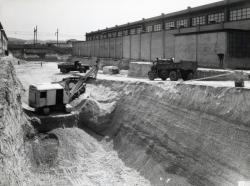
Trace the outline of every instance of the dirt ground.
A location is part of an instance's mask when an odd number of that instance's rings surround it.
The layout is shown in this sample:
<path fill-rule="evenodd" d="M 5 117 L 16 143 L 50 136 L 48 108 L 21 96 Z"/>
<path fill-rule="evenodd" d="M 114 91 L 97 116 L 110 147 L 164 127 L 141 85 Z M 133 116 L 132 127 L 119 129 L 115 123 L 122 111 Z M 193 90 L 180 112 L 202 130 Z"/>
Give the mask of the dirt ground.
<path fill-rule="evenodd" d="M 151 185 L 149 181 L 145 178 L 136 170 L 125 165 L 125 164 L 120 158 L 117 152 L 113 148 L 112 141 L 89 131 L 87 132 L 74 126 L 73 128 L 59 128 L 49 132 L 49 136 L 41 134 L 32 144 L 33 151 L 32 160 L 33 163 L 31 169 L 33 174 L 29 175 L 30 179 L 35 181 L 31 185 L 67 185 L 91 186 L 100 185 L 111 186 L 140 185 L 142 186 Z M 15 65 L 18 77 L 21 81 L 25 90 L 25 94 L 22 101 L 27 103 L 28 95 L 28 88 L 30 84 L 43 83 L 54 81 L 60 81 L 64 76 L 65 78 L 71 74 L 61 74 L 57 68 L 57 63 L 43 63 L 36 62 L 17 65 Z"/>
<path fill-rule="evenodd" d="M 25 90 L 25 93 L 23 97 L 23 102 L 27 103 L 28 97 L 28 89 L 30 84 L 34 84 L 54 82 L 62 80 L 65 77 L 71 76 L 73 74 L 79 72 L 71 72 L 67 74 L 62 74 L 57 67 L 58 62 L 43 62 L 41 65 L 41 62 L 30 62 L 19 65 L 16 64 L 15 67 L 17 74 L 23 85 Z M 179 82 L 162 81 L 159 79 L 154 80 L 156 81 L 149 81 L 148 79 L 142 78 L 135 78 L 127 77 L 127 72 L 123 70 L 122 74 L 116 75 L 105 75 L 101 72 L 103 71 L 99 71 L 98 78 L 99 79 L 103 79 L 116 81 L 124 81 L 143 82 L 147 82 L 153 84 L 158 84 L 165 85 L 182 83 L 187 84 L 203 85 L 217 87 L 234 87 L 234 82 L 232 81 L 197 81 L 193 80 L 184 82 L 181 80 L 177 81 Z M 245 81 L 245 88 L 250 88 L 250 81 Z"/>
<path fill-rule="evenodd" d="M 43 163 L 47 159 L 56 161 L 55 166 L 45 170 L 37 170 L 38 183 L 42 185 L 51 185 L 52 182 L 56 185 L 152 185 L 148 180 L 154 180 L 154 185 L 183 186 L 189 185 L 185 178 L 168 175 L 163 178 L 160 174 L 162 171 L 165 175 L 165 169 L 161 169 L 162 165 L 167 158 L 158 165 L 147 158 L 148 151 L 138 150 L 138 146 L 142 145 L 138 139 L 137 145 L 134 145 L 131 135 L 135 138 L 142 135 L 141 133 L 138 134 L 133 131 L 137 127 L 146 131 L 152 131 L 153 140 L 156 134 L 155 130 L 159 127 L 159 139 L 163 139 L 161 133 L 171 120 L 173 121 L 169 126 L 173 127 L 173 124 L 178 127 L 182 125 L 186 128 L 188 124 L 195 124 L 200 127 L 210 125 L 210 120 L 213 121 L 211 125 L 217 123 L 221 127 L 220 119 L 212 120 L 210 116 L 207 116 L 208 119 L 200 118 L 200 113 L 193 114 L 197 111 L 188 110 L 178 109 L 181 102 L 186 106 L 194 107 L 201 112 L 218 110 L 215 115 L 221 112 L 223 116 L 227 113 L 229 117 L 233 116 L 224 105 L 225 104 L 232 106 L 232 112 L 234 107 L 240 103 L 240 96 L 227 99 L 221 103 L 217 100 L 223 101 L 225 92 L 233 92 L 238 90 L 226 87 L 235 87 L 233 81 L 190 81 L 184 82 L 181 80 L 177 82 L 165 81 L 149 81 L 148 79 L 128 78 L 126 71 L 118 75 L 104 75 L 101 70 L 98 75 L 98 79 L 102 80 L 111 80 L 105 82 L 110 84 L 109 88 L 102 87 L 101 81 L 97 82 L 97 86 L 88 85 L 86 90 L 92 92 L 91 98 L 98 101 L 98 108 L 104 108 L 105 112 L 110 104 L 107 100 L 115 101 L 116 93 L 124 91 L 127 96 L 118 113 L 127 113 L 116 116 L 115 123 L 126 125 L 123 132 L 120 132 L 120 139 L 115 140 L 89 133 L 76 127 L 68 129 L 56 129 L 51 132 L 57 136 L 58 143 L 54 138 L 53 143 L 48 146 L 46 140 L 40 140 L 41 144 L 35 145 L 37 153 L 48 147 L 53 152 L 46 154 L 39 159 L 34 161 Z M 17 75 L 23 84 L 25 91 L 23 98 L 23 102 L 27 103 L 28 97 L 28 88 L 30 84 L 43 83 L 57 81 L 74 73 L 64 74 L 60 73 L 56 63 L 52 62 L 43 63 L 41 67 L 41 62 L 30 62 L 19 65 L 15 65 Z M 178 130 L 176 136 L 181 135 L 177 140 L 187 139 L 192 136 L 183 134 L 184 138 Z M 194 177 L 192 180 L 193 185 L 202 185 L 199 179 Z M 159 96 L 162 100 L 166 99 L 160 110 L 158 105 L 161 105 L 159 101 Z M 201 85 L 205 85 L 206 90 L 203 91 L 203 86 L 187 86 L 182 84 Z M 248 90 L 250 86 L 249 81 L 245 81 L 245 85 Z M 166 127 L 166 133 L 171 136 L 174 132 L 169 131 Z M 176 107 L 171 108 L 173 100 L 176 100 Z M 164 151 L 158 150 L 164 156 L 169 154 Z M 149 105 L 156 106 L 155 110 L 149 109 Z M 216 90 L 213 96 L 210 91 L 209 88 Z M 234 115 L 242 114 L 242 109 L 235 109 L 241 110 Z M 151 152 L 156 154 L 156 149 L 162 149 L 157 147 Z M 191 163 L 186 167 L 188 168 L 195 166 Z M 215 87 L 225 87 L 222 91 Z M 140 173 L 144 171 L 148 173 L 143 176 Z M 208 150 L 205 154 L 210 154 L 212 150 Z M 115 150 L 115 143 L 120 152 Z M 142 138 L 144 143 L 148 136 Z M 171 167 L 167 162 L 165 167 Z M 153 167 L 156 168 L 151 171 L 147 171 Z M 173 172 L 177 173 L 181 171 L 179 169 Z M 187 123 L 184 115 L 188 116 Z M 218 145 L 222 139 L 218 138 Z M 190 99 L 185 99 L 193 94 Z M 189 118 L 194 117 L 189 123 Z M 157 127 L 151 128 L 157 123 Z M 130 127 L 131 131 L 125 131 Z M 57 157 L 53 156 L 56 151 Z M 249 106 L 245 105 L 247 111 Z M 231 103 L 234 100 L 237 104 Z M 162 123 L 162 128 L 158 126 Z M 206 159 L 201 159 L 202 163 Z M 144 165 L 144 160 L 148 162 Z M 211 110 L 208 106 L 211 104 Z M 194 132 L 193 128 L 190 133 Z M 196 139 L 193 144 L 197 143 Z M 216 161 L 214 166 L 217 167 Z M 178 93 L 177 89 L 181 89 Z M 102 116 L 102 112 L 98 113 Z M 193 147 L 189 145 L 185 147 Z M 138 167 L 135 171 L 134 167 Z"/>

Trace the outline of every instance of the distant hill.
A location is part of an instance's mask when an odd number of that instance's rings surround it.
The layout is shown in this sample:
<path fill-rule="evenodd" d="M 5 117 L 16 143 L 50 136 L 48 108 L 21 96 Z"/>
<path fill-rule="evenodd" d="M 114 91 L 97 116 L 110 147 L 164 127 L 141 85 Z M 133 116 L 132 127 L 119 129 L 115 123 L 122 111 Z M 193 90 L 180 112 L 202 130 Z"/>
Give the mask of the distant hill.
<path fill-rule="evenodd" d="M 11 44 L 26 44 L 24 43 L 28 40 L 19 39 L 17 38 L 13 38 L 9 37 L 8 39 L 8 43 Z"/>
<path fill-rule="evenodd" d="M 26 40 L 17 38 L 13 38 L 9 37 L 8 39 L 8 43 L 11 44 L 33 44 L 34 41 L 32 40 Z M 41 44 L 52 43 L 56 43 L 56 40 L 38 40 L 37 42 Z M 69 39 L 71 40 L 66 40 L 69 41 L 78 41 L 74 39 Z M 67 42 L 65 41 L 61 41 L 63 40 L 59 41 L 60 42 Z"/>

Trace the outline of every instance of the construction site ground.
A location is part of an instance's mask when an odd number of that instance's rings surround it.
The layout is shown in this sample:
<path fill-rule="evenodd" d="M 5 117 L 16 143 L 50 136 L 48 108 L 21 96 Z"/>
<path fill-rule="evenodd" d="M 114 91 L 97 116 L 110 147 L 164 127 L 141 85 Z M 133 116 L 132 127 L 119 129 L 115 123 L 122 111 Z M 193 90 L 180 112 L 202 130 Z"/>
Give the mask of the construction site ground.
<path fill-rule="evenodd" d="M 45 134 L 40 134 L 32 144 L 33 148 L 33 164 L 30 168 L 34 174 L 27 174 L 27 180 L 31 180 L 38 185 L 121 185 L 128 186 L 132 185 L 187 186 L 205 185 L 212 186 L 233 186 L 239 181 L 250 180 L 250 145 L 249 110 L 250 106 L 249 81 L 245 81 L 245 88 L 241 89 L 234 88 L 234 81 L 185 81 L 180 80 L 176 82 L 156 80 L 152 82 L 145 78 L 133 78 L 127 77 L 128 71 L 122 71 L 117 75 L 107 75 L 99 71 L 96 83 L 88 84 L 86 93 L 75 100 L 71 104 L 79 114 L 77 119 L 82 122 L 76 126 L 55 128 Z M 62 74 L 57 67 L 57 62 L 25 62 L 19 65 L 15 63 L 15 69 L 25 91 L 22 99 L 22 103 L 28 103 L 28 89 L 30 84 L 56 82 L 77 72 L 71 72 L 67 74 Z M 64 118 L 59 121 L 63 124 Z"/>
<path fill-rule="evenodd" d="M 37 61 L 35 62 L 30 62 L 24 63 L 20 65 L 15 65 L 16 70 L 17 74 L 21 81 L 25 91 L 25 95 L 23 98 L 23 102 L 27 103 L 28 97 L 28 89 L 30 84 L 37 84 L 42 83 L 57 82 L 62 80 L 63 78 L 71 76 L 74 74 L 78 74 L 80 72 L 70 72 L 65 74 L 61 73 L 57 67 L 58 62 L 41 62 Z M 168 80 L 163 82 L 160 78 L 150 82 L 147 78 L 140 78 L 128 77 L 128 70 L 121 70 L 120 74 L 114 75 L 103 74 L 101 70 L 99 70 L 98 79 L 117 81 L 140 82 L 145 82 L 151 84 L 159 85 L 180 84 L 185 84 L 200 85 L 218 87 L 234 87 L 235 85 L 233 80 L 231 81 L 195 81 L 197 80 L 184 81 L 180 80 L 176 82 L 172 82 Z M 245 88 L 250 89 L 250 81 L 245 81 Z M 211 69 L 201 69 L 204 70 L 213 70 Z M 225 70 L 221 70 L 222 72 L 226 72 Z M 244 71 L 247 72 L 249 71 Z"/>

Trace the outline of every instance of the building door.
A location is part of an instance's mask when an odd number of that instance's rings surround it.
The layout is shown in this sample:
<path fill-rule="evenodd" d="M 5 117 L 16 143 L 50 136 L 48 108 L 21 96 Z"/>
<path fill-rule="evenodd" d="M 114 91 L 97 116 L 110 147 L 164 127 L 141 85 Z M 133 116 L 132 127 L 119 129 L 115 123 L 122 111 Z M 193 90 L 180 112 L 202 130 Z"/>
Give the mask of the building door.
<path fill-rule="evenodd" d="M 63 89 L 59 90 L 56 90 L 56 105 L 62 105 L 63 103 Z"/>

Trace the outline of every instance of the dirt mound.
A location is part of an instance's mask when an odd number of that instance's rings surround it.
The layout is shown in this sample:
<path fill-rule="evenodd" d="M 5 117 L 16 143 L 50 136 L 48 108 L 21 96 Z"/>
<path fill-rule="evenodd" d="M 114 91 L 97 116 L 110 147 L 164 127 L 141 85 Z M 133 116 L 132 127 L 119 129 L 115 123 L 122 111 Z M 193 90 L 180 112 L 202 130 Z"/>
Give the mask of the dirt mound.
<path fill-rule="evenodd" d="M 45 150 L 45 153 L 38 153 L 38 161 L 40 166 L 33 170 L 37 177 L 36 183 L 43 185 L 86 185 L 90 186 L 101 185 L 150 185 L 148 181 L 141 177 L 138 172 L 126 167 L 120 159 L 115 151 L 109 151 L 103 148 L 96 139 L 82 130 L 77 128 L 69 128 L 67 129 L 56 129 L 50 132 L 57 138 L 51 138 L 51 135 L 47 138 L 42 138 L 42 142 L 38 149 L 37 152 L 43 152 L 40 150 Z"/>
<path fill-rule="evenodd" d="M 32 150 L 33 148 L 33 155 L 35 162 L 36 166 L 43 169 L 45 169 L 41 167 L 52 167 L 56 164 L 56 160 L 58 155 L 58 151 L 59 143 L 58 139 L 56 135 L 52 133 L 48 133 L 50 134 L 41 134 L 35 137 L 37 138 L 34 140 L 32 146 L 33 144 Z"/>
<path fill-rule="evenodd" d="M 84 126 L 92 129 L 97 132 L 103 131 L 105 129 L 109 128 L 110 125 L 112 120 L 113 114 L 115 110 L 117 102 L 119 99 L 118 94 L 115 92 L 106 87 L 101 87 L 101 88 L 91 85 L 87 85 L 87 91 L 85 95 L 80 97 L 79 99 L 74 100 L 71 104 L 75 110 L 79 113 L 79 127 L 83 127 Z"/>

